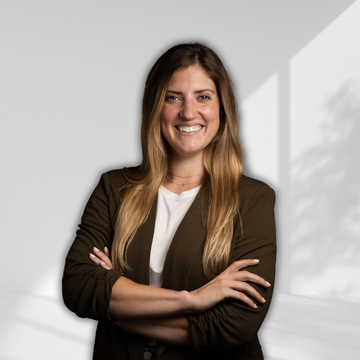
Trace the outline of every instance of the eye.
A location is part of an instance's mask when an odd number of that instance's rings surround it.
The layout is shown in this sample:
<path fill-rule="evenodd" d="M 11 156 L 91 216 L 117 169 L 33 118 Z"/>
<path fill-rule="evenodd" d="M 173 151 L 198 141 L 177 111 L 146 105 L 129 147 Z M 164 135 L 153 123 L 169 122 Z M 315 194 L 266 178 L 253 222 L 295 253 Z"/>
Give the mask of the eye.
<path fill-rule="evenodd" d="M 178 99 L 176 96 L 172 95 L 171 96 L 167 96 L 165 100 L 168 101 L 174 101 Z"/>
<path fill-rule="evenodd" d="M 198 98 L 201 100 L 207 100 L 211 98 L 207 95 L 202 95 Z"/>

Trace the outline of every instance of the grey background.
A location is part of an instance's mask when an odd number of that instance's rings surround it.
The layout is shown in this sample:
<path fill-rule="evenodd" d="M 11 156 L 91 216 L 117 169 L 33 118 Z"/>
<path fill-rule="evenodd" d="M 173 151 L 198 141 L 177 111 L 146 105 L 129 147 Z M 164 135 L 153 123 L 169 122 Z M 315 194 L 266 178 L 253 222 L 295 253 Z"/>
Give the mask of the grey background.
<path fill-rule="evenodd" d="M 247 173 L 268 182 L 277 192 L 277 221 L 279 244 L 278 275 L 273 305 L 260 333 L 267 360 L 356 358 L 359 354 L 360 244 L 360 173 L 359 166 L 360 54 L 358 45 L 360 2 L 347 0 L 197 1 L 170 2 L 161 0 L 149 1 L 16 1 L 0 2 L 0 71 L 1 221 L 0 358 L 8 360 L 30 359 L 83 359 L 90 358 L 95 325 L 94 321 L 79 319 L 62 306 L 60 282 L 65 255 L 72 241 L 85 204 L 101 173 L 110 169 L 139 163 L 141 159 L 139 138 L 141 98 L 146 74 L 157 57 L 173 44 L 186 41 L 204 42 L 218 52 L 233 79 L 242 115 L 242 135 Z"/>

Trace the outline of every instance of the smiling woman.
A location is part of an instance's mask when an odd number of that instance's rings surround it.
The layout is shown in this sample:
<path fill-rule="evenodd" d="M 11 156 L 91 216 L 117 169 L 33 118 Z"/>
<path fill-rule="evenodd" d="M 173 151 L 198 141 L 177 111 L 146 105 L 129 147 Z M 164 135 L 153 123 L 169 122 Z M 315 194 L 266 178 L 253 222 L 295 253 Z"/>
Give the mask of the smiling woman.
<path fill-rule="evenodd" d="M 143 100 L 141 137 L 143 156 L 141 166 L 110 171 L 104 174 L 86 206 L 76 238 L 67 256 L 63 280 L 63 296 L 66 305 L 79 316 L 99 320 L 93 359 L 213 359 L 263 359 L 257 332 L 266 315 L 272 295 L 270 282 L 274 282 L 276 246 L 275 242 L 274 191 L 263 183 L 242 175 L 242 159 L 238 136 L 238 122 L 235 98 L 229 77 L 221 61 L 212 50 L 201 44 L 179 44 L 165 52 L 152 67 L 146 82 Z"/>

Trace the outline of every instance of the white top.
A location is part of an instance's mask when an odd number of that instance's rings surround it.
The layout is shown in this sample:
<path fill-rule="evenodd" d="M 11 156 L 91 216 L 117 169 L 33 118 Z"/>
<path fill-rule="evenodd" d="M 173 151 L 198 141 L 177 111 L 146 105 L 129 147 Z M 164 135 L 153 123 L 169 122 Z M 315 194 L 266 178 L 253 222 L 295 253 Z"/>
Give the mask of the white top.
<path fill-rule="evenodd" d="M 156 217 L 154 233 L 150 256 L 150 267 L 149 271 L 150 281 L 150 286 L 162 287 L 163 275 L 163 269 L 167 253 L 177 229 L 194 200 L 199 191 L 201 186 L 199 186 L 189 191 L 185 191 L 178 195 L 161 186 L 158 192 L 157 212 Z"/>

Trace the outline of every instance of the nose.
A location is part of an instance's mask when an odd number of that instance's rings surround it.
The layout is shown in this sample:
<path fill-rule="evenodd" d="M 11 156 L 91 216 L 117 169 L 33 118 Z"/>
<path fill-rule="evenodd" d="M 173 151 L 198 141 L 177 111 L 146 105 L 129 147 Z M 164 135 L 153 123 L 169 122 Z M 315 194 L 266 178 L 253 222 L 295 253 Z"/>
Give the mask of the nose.
<path fill-rule="evenodd" d="M 193 100 L 186 99 L 183 103 L 181 108 L 180 115 L 183 118 L 187 120 L 191 120 L 195 118 L 197 115 L 197 110 L 196 105 Z"/>

